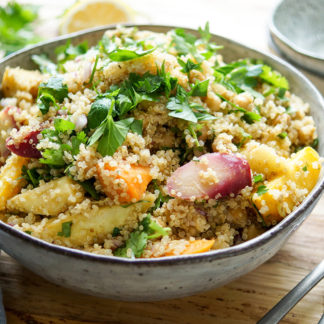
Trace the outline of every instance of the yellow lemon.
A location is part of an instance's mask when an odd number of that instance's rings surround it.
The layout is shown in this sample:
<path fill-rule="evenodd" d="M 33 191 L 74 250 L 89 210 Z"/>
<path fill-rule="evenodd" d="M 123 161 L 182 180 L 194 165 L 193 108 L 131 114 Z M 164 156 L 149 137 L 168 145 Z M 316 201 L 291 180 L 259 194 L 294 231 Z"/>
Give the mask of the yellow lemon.
<path fill-rule="evenodd" d="M 72 33 L 84 29 L 104 25 L 129 22 L 132 21 L 135 15 L 133 9 L 122 2 L 118 0 L 79 0 L 63 14 L 62 21 L 59 27 L 60 34 Z"/>

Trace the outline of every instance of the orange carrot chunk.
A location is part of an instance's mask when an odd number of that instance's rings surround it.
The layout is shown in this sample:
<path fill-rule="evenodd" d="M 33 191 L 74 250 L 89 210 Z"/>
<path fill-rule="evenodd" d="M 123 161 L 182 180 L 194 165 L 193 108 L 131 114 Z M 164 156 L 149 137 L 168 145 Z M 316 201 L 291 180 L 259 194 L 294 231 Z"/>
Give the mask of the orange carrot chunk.
<path fill-rule="evenodd" d="M 109 163 L 104 163 L 104 170 L 113 171 L 108 177 L 116 179 L 122 179 L 126 184 L 126 188 L 125 188 L 119 192 L 121 202 L 132 202 L 139 201 L 142 197 L 145 192 L 148 185 L 151 181 L 152 177 L 150 174 L 150 168 L 148 167 L 136 165 L 126 165 L 121 164 L 113 168 Z M 105 180 L 105 173 L 101 171 L 99 164 L 97 167 L 100 181 L 107 196 L 109 196 L 110 187 L 105 186 L 108 184 Z M 128 195 L 122 195 L 122 193 L 126 193 Z"/>
<path fill-rule="evenodd" d="M 205 252 L 209 251 L 212 247 L 215 242 L 215 240 L 197 240 L 193 241 L 189 241 L 189 245 L 181 252 L 182 255 L 189 254 L 193 254 Z"/>

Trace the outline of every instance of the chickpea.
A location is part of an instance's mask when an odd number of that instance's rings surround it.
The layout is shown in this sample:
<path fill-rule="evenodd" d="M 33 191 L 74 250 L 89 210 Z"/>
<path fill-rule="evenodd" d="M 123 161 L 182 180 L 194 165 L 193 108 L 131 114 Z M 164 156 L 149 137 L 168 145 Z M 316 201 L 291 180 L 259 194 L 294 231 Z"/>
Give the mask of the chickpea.
<path fill-rule="evenodd" d="M 252 108 L 250 106 L 253 102 L 253 97 L 250 93 L 246 92 L 243 92 L 234 97 L 234 100 L 233 100 L 235 104 L 243 108 L 251 110 L 251 109 L 248 108 Z"/>
<path fill-rule="evenodd" d="M 220 105 L 222 102 L 220 98 L 215 94 L 212 92 L 208 92 L 207 96 L 205 101 L 208 107 L 213 111 L 219 111 L 220 109 Z"/>

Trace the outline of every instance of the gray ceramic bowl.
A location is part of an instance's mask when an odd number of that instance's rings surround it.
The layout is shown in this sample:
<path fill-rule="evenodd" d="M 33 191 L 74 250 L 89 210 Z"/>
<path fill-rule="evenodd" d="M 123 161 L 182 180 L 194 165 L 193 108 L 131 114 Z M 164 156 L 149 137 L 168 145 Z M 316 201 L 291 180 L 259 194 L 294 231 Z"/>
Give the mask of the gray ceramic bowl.
<path fill-rule="evenodd" d="M 284 0 L 278 4 L 273 13 L 271 21 L 269 26 L 272 39 L 277 47 L 288 59 L 302 67 L 307 69 L 317 74 L 324 75 L 324 0 Z"/>
<path fill-rule="evenodd" d="M 320 180 L 311 193 L 299 207 L 279 224 L 260 236 L 243 244 L 226 249 L 213 251 L 197 255 L 166 257 L 158 259 L 140 259 L 132 260 L 114 257 L 96 255 L 50 244 L 16 230 L 0 221 L 0 247 L 27 268 L 54 283 L 88 294 L 122 300 L 141 301 L 147 301 L 181 297 L 212 289 L 223 285 L 254 269 L 272 257 L 280 248 L 291 234 L 298 228 L 314 207 L 320 196 L 324 186 L 324 179 L 322 174 Z M 312 108 L 312 114 L 319 130 L 324 127 L 324 103 L 322 97 L 313 85 L 299 72 L 291 66 L 283 61 L 274 57 L 260 53 L 228 39 L 214 35 L 213 40 L 217 43 L 226 46 L 222 52 L 227 62 L 245 57 L 258 58 L 263 60 L 287 77 L 291 85 L 292 90 L 300 95 L 305 101 L 309 102 Z M 31 54 L 48 53 L 51 57 L 55 47 L 64 43 L 69 37 L 74 44 L 88 39 L 90 45 L 95 44 L 102 36 L 106 28 L 102 28 L 59 38 L 20 52 L 10 56 L 0 62 L 0 79 L 6 66 L 19 66 L 29 69 L 35 68 L 30 58 Z M 138 29 L 146 29 L 157 32 L 166 32 L 174 27 L 165 26 L 139 25 Z M 324 155 L 324 132 L 320 132 L 320 154 Z"/>

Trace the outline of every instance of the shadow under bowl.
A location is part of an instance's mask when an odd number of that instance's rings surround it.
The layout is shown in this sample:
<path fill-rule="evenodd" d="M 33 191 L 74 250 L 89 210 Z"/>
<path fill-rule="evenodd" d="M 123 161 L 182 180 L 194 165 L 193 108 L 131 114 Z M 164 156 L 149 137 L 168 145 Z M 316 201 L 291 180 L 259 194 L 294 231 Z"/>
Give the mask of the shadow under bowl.
<path fill-rule="evenodd" d="M 310 213 L 319 199 L 324 187 L 324 179 L 322 173 L 316 186 L 299 207 L 278 224 L 260 236 L 236 246 L 225 249 L 194 255 L 186 255 L 153 259 L 138 259 L 132 260 L 115 257 L 98 255 L 51 244 L 33 237 L 23 232 L 17 230 L 5 223 L 0 221 L 0 248 L 6 252 L 27 268 L 44 278 L 56 284 L 88 294 L 120 300 L 139 301 L 149 301 L 183 297 L 219 287 L 243 275 L 259 266 L 273 256 Z M 324 125 L 324 103 L 321 95 L 308 79 L 293 67 L 280 59 L 257 51 L 224 37 L 213 35 L 212 40 L 219 44 L 224 46 L 222 53 L 226 62 L 248 57 L 262 60 L 287 77 L 292 91 L 300 95 L 304 101 L 309 102 L 317 128 L 322 129 Z M 7 65 L 13 67 L 19 66 L 26 69 L 32 69 L 37 68 L 31 60 L 31 54 L 47 54 L 50 58 L 54 58 L 54 49 L 58 46 L 63 44 L 70 38 L 73 45 L 87 40 L 90 46 L 96 44 L 106 30 L 116 28 L 112 26 L 73 34 L 61 37 L 18 52 L 0 61 L 0 79 Z M 137 25 L 137 29 L 158 32 L 166 32 L 176 27 L 170 26 L 146 25 Z M 319 132 L 320 154 L 324 155 L 324 132 Z M 185 28 L 186 31 L 198 34 L 193 30 Z"/>

